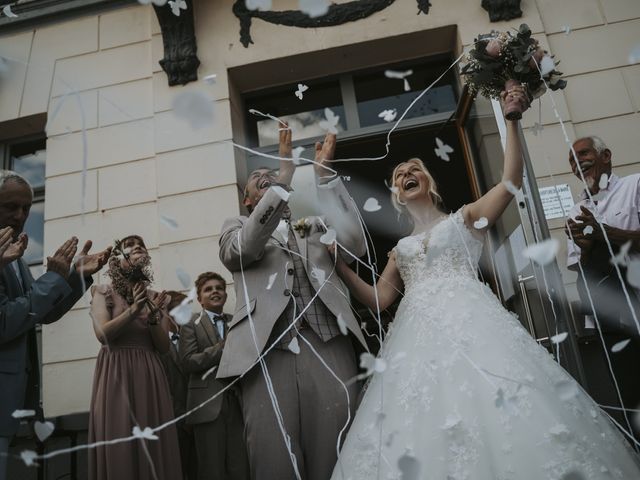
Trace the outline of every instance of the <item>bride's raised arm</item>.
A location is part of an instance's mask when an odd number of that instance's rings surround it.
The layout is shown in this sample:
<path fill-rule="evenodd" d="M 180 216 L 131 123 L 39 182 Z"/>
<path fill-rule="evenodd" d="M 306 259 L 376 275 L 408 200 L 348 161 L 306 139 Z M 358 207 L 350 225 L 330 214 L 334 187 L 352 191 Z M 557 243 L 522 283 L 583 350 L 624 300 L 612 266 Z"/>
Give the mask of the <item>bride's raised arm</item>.
<path fill-rule="evenodd" d="M 506 186 L 506 182 L 511 182 L 516 189 L 521 187 L 523 175 L 523 160 L 521 144 L 518 132 L 518 120 L 511 121 L 506 119 L 506 143 L 502 181 L 477 200 L 466 207 L 464 211 L 465 222 L 468 226 L 484 216 L 487 220 L 487 229 L 491 227 L 502 214 L 513 197 L 513 195 Z M 503 109 L 508 96 L 518 99 L 523 105 L 524 109 L 528 108 L 529 101 L 523 86 L 517 86 L 508 91 L 502 92 L 501 96 Z"/>
<path fill-rule="evenodd" d="M 374 311 L 378 309 L 381 311 L 389 307 L 403 290 L 403 283 L 396 265 L 396 255 L 394 250 L 390 255 L 389 260 L 377 283 L 375 288 L 363 280 L 342 260 L 341 255 L 337 255 L 336 266 L 336 270 L 339 275 L 355 298 L 364 305 Z M 335 257 L 335 245 L 329 249 Z"/>

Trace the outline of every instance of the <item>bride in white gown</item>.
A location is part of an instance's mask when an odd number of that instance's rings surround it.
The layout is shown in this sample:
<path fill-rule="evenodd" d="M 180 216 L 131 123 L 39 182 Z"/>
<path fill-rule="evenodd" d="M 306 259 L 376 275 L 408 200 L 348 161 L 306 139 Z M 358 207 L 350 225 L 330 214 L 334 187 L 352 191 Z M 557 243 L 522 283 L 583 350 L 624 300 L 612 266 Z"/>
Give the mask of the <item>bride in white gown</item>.
<path fill-rule="evenodd" d="M 380 355 L 387 367 L 372 378 L 345 441 L 332 480 L 535 480 L 640 479 L 638 457 L 598 406 L 531 336 L 477 277 L 477 264 L 482 250 L 482 237 L 472 224 L 484 216 L 489 229 L 513 198 L 503 183 L 522 184 L 522 162 L 516 122 L 508 122 L 503 181 L 474 203 L 446 216 L 436 208 L 439 199 L 433 179 L 418 158 L 398 165 L 393 173 L 394 201 L 413 219 L 414 233 L 398 242 L 375 290 L 339 260 L 337 270 L 358 300 L 376 310 L 376 297 L 380 310 L 391 304 L 403 288 L 405 293 Z M 527 102 L 522 90 L 508 92 Z"/>

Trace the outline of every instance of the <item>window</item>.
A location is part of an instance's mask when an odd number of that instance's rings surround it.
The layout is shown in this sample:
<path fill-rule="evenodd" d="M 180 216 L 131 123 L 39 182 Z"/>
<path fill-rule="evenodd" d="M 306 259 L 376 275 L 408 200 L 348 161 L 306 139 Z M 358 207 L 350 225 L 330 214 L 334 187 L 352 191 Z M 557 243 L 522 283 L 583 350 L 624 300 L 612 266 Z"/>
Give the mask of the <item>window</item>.
<path fill-rule="evenodd" d="M 39 135 L 6 142 L 3 146 L 4 153 L 3 164 L 4 168 L 15 171 L 27 179 L 33 188 L 34 194 L 32 207 L 24 229 L 29 238 L 29 245 L 23 258 L 30 267 L 36 279 L 42 272 L 43 256 L 44 222 L 45 178 L 46 143 L 44 136 Z"/>

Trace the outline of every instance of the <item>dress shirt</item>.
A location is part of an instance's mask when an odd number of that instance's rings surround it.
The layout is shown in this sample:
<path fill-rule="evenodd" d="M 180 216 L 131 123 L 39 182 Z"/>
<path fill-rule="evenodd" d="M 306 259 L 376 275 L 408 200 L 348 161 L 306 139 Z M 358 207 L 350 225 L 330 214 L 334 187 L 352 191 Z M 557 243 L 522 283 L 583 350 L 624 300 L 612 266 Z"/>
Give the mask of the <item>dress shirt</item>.
<path fill-rule="evenodd" d="M 18 260 L 14 260 L 14 261 L 10 263 L 17 278 L 21 291 L 24 293 L 25 289 L 25 285 L 21 274 L 19 265 Z"/>
<path fill-rule="evenodd" d="M 224 318 L 222 314 L 218 314 L 207 310 L 205 310 L 211 321 L 218 331 L 221 339 L 224 339 L 224 329 L 225 325 Z"/>

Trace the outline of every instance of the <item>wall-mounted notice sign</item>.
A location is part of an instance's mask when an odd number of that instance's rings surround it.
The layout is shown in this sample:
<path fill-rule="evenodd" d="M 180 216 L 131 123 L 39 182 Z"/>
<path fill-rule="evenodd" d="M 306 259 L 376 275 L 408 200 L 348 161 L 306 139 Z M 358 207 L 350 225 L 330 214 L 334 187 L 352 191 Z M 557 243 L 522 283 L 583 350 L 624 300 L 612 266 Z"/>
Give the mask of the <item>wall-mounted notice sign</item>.
<path fill-rule="evenodd" d="M 560 184 L 554 186 L 539 188 L 539 192 L 545 215 L 547 220 L 558 218 L 562 218 L 568 215 L 570 210 L 574 204 L 573 198 L 568 184 Z"/>

